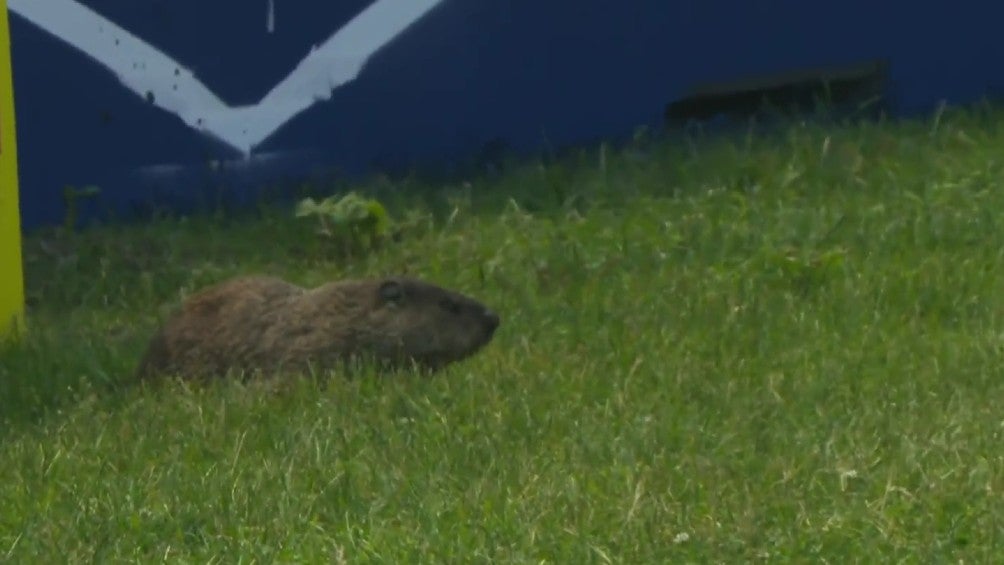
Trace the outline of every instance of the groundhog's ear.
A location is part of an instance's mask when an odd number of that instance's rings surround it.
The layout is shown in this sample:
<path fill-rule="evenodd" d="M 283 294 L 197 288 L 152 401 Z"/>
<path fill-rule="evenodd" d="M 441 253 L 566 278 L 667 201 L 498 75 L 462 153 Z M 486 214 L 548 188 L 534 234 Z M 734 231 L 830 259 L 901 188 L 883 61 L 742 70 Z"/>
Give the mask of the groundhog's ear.
<path fill-rule="evenodd" d="M 379 296 L 382 302 L 396 304 L 400 303 L 403 298 L 403 289 L 399 282 L 391 280 L 383 282 L 379 288 Z"/>

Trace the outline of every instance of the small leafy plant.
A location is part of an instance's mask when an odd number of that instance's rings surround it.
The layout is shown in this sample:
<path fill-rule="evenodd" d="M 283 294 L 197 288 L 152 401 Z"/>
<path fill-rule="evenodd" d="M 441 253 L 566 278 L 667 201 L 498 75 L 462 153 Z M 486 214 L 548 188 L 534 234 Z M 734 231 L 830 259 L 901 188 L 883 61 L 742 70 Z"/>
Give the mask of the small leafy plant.
<path fill-rule="evenodd" d="M 342 196 L 330 196 L 317 202 L 308 196 L 296 205 L 295 216 L 299 218 L 310 217 L 316 218 L 319 224 L 318 232 L 327 237 L 334 239 L 341 244 L 347 253 L 373 250 L 382 244 L 391 234 L 391 220 L 385 207 L 377 200 L 363 197 L 355 192 L 350 192 Z"/>

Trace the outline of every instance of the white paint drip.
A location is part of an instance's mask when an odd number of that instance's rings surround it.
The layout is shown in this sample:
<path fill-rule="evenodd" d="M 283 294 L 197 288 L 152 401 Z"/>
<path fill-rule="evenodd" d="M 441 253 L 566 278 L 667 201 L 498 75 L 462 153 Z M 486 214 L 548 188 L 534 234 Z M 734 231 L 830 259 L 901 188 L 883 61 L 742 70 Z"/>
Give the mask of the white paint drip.
<path fill-rule="evenodd" d="M 273 34 L 275 30 L 275 17 L 274 0 L 268 0 L 268 5 L 266 19 L 266 29 L 268 34 Z"/>
<path fill-rule="evenodd" d="M 314 47 L 294 69 L 255 105 L 229 106 L 196 78 L 192 72 L 162 52 L 75 0 L 7 0 L 11 11 L 83 52 L 113 72 L 126 87 L 163 109 L 175 114 L 191 127 L 213 136 L 247 155 L 258 145 L 293 117 L 318 102 L 329 99 L 333 90 L 356 78 L 372 55 L 438 4 L 442 0 L 376 0 L 322 44 Z"/>

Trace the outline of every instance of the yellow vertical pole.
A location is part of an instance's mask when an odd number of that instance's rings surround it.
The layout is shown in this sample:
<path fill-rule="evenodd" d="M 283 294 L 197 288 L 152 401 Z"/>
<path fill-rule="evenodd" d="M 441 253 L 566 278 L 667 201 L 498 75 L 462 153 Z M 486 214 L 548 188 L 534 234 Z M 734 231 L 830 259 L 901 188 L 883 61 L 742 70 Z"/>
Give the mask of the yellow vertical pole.
<path fill-rule="evenodd" d="M 0 340 L 20 334 L 24 327 L 24 293 L 21 248 L 20 213 L 19 203 L 13 81 L 11 65 L 7 2 L 0 0 Z"/>

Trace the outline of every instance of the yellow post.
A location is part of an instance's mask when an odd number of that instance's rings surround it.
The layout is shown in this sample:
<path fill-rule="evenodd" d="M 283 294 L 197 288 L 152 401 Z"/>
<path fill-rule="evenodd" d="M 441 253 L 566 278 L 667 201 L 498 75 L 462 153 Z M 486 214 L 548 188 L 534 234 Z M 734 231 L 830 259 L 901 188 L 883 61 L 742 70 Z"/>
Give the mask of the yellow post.
<path fill-rule="evenodd" d="M 0 340 L 20 334 L 24 327 L 24 294 L 21 249 L 20 214 L 18 195 L 18 181 L 13 82 L 10 53 L 10 40 L 6 0 L 0 0 Z"/>

